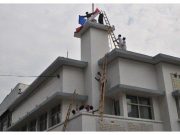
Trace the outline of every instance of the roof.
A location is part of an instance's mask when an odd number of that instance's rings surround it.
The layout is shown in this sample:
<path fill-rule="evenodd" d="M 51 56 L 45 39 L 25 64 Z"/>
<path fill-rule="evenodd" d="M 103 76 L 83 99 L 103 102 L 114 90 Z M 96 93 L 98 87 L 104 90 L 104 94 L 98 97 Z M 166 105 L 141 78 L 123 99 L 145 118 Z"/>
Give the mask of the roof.
<path fill-rule="evenodd" d="M 40 74 L 40 76 L 49 76 L 53 74 L 56 70 L 63 66 L 71 66 L 79 68 L 84 68 L 86 67 L 88 63 L 86 62 L 81 61 L 67 58 L 62 57 L 58 57 L 47 69 Z M 25 92 L 21 94 L 21 96 L 14 101 L 9 107 L 10 110 L 13 110 L 16 106 L 16 105 L 20 103 L 25 99 L 26 99 L 27 96 L 32 93 L 35 88 L 37 87 L 48 78 L 46 77 L 37 77 L 32 83 L 26 90 Z"/>
<path fill-rule="evenodd" d="M 157 64 L 161 62 L 164 62 L 177 65 L 180 65 L 180 58 L 167 55 L 163 54 L 161 54 L 161 53 L 155 56 L 154 57 L 142 54 L 129 51 L 118 49 L 117 48 L 113 50 L 106 55 L 107 57 L 107 62 L 109 63 L 115 59 L 121 57 L 119 58 L 123 58 L 137 61 L 153 64 Z M 101 65 L 104 58 L 104 57 L 97 62 Z"/>

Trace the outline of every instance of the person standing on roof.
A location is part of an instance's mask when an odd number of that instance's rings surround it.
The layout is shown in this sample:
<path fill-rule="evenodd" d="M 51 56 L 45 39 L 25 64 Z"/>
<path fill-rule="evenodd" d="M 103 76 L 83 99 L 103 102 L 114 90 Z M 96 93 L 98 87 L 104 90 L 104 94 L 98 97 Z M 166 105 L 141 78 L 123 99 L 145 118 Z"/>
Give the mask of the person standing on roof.
<path fill-rule="evenodd" d="M 98 23 L 103 24 L 104 24 L 103 21 L 103 17 L 104 17 L 103 13 L 100 13 L 98 19 Z"/>
<path fill-rule="evenodd" d="M 117 41 L 118 45 L 119 48 L 122 49 L 122 43 L 121 34 L 119 34 L 118 37 Z"/>
<path fill-rule="evenodd" d="M 127 38 L 123 37 L 122 42 L 122 49 L 125 50 L 126 50 L 126 39 Z"/>

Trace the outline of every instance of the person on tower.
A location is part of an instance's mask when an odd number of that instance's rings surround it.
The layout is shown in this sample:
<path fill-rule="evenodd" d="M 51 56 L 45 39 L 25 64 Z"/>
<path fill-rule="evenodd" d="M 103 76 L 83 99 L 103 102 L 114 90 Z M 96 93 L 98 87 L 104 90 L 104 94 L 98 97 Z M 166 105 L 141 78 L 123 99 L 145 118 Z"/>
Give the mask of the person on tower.
<path fill-rule="evenodd" d="M 98 19 L 98 23 L 103 24 L 104 24 L 103 21 L 103 17 L 104 17 L 103 13 L 100 13 Z"/>
<path fill-rule="evenodd" d="M 88 12 L 87 11 L 85 16 L 81 16 L 83 17 L 87 17 L 88 20 L 94 13 L 95 15 L 95 12 L 90 13 Z"/>

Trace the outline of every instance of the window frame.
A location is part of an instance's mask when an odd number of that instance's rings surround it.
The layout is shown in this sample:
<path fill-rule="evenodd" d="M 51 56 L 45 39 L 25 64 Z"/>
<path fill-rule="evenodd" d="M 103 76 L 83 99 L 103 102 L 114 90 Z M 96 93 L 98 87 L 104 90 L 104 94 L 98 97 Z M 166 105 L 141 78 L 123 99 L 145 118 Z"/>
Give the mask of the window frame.
<path fill-rule="evenodd" d="M 30 122 L 28 127 L 28 131 L 37 131 L 37 120 L 35 119 L 31 121 Z"/>
<path fill-rule="evenodd" d="M 128 117 L 137 118 L 142 119 L 146 119 L 153 120 L 154 118 L 153 106 L 152 102 L 152 98 L 148 97 L 139 96 L 131 95 L 126 95 L 126 101 L 127 99 L 128 101 L 128 97 L 136 97 L 137 101 L 137 103 L 134 103 L 130 102 L 130 103 L 127 101 L 127 108 L 129 104 L 131 107 L 132 105 L 137 107 L 138 111 L 138 117 L 129 116 L 128 107 L 127 109 Z M 150 109 L 150 114 L 149 118 L 143 118 L 141 115 L 141 107 L 148 107 L 146 108 Z M 150 103 L 146 105 L 147 104 L 144 104 L 140 103 L 140 98 L 145 98 L 149 100 L 148 102 Z"/>
<path fill-rule="evenodd" d="M 180 97 L 178 96 L 179 97 L 175 97 L 176 106 L 177 110 L 178 119 L 180 119 Z"/>
<path fill-rule="evenodd" d="M 47 128 L 48 116 L 47 112 L 44 113 L 39 116 L 38 127 L 39 131 L 43 131 L 47 130 L 48 126 Z M 44 129 L 44 127 L 45 127 L 45 128 Z M 42 128 L 42 129 L 41 130 L 41 128 Z"/>
<path fill-rule="evenodd" d="M 121 111 L 120 104 L 120 100 L 118 99 L 114 99 L 113 102 L 113 109 L 114 115 L 119 116 L 121 116 Z M 118 108 L 115 107 L 115 104 L 118 103 Z M 116 114 L 117 110 L 115 109 L 118 109 L 119 115 L 117 112 Z"/>
<path fill-rule="evenodd" d="M 50 112 L 50 117 L 49 117 L 49 120 L 50 120 L 50 127 L 54 126 L 55 125 L 59 124 L 61 122 L 61 114 L 63 113 L 61 112 L 62 110 L 61 110 L 61 104 L 59 104 L 52 108 Z M 58 119 L 56 119 L 57 122 L 53 123 L 53 117 L 57 118 L 56 117 L 59 118 L 59 122 Z M 55 112 L 53 112 L 55 110 Z M 58 109 L 57 108 L 58 108 Z M 57 110 L 56 110 L 57 109 Z"/>

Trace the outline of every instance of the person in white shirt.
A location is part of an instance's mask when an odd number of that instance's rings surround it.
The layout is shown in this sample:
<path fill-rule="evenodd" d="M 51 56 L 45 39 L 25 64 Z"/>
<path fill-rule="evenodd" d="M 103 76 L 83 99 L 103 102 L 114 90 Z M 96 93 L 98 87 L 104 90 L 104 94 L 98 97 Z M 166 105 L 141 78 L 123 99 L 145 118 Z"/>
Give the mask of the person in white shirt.
<path fill-rule="evenodd" d="M 126 50 L 126 38 L 124 37 L 123 36 L 121 48 L 124 50 Z"/>
<path fill-rule="evenodd" d="M 121 35 L 119 33 L 117 41 L 118 45 L 119 48 L 122 49 L 122 42 Z"/>

